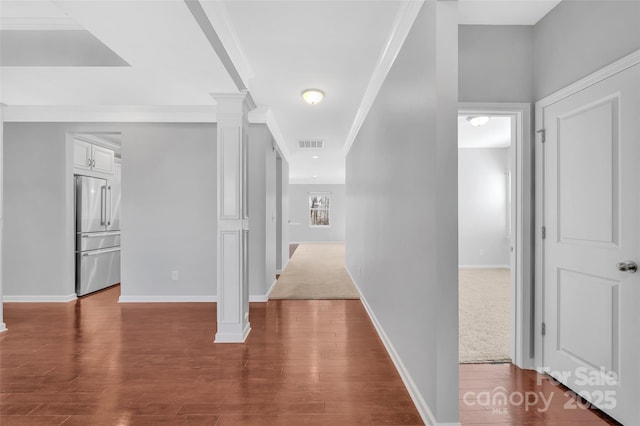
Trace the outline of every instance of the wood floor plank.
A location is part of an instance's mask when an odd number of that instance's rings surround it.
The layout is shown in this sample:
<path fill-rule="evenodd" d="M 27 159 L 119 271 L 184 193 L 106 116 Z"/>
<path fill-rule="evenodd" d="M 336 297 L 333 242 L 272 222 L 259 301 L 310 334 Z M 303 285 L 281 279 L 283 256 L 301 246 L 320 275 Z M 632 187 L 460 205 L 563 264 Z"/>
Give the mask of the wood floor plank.
<path fill-rule="evenodd" d="M 115 287 L 69 303 L 57 304 L 29 303 L 4 303 L 4 318 L 10 329 L 0 337 L 0 425 L 66 425 L 251 425 L 417 425 L 423 424 L 412 400 L 359 300 L 285 300 L 251 305 L 251 333 L 245 344 L 214 344 L 216 305 L 209 303 L 118 304 L 119 288 Z M 588 424 L 616 424 L 587 409 L 574 414 L 563 409 L 566 390 L 533 372 L 520 370 L 510 365 L 465 365 L 460 366 L 460 414 L 463 425 L 547 424 L 551 425 Z M 463 398 L 465 392 L 489 391 L 498 387 L 511 391 L 540 391 L 557 396 L 548 412 L 541 413 L 516 407 L 495 411 L 489 406 L 468 405 Z"/>

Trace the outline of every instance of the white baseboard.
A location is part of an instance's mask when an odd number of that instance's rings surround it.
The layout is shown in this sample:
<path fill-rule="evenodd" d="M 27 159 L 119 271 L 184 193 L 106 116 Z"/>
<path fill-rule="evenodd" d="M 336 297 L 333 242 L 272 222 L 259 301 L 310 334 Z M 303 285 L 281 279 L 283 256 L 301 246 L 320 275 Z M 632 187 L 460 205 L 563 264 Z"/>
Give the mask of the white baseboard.
<path fill-rule="evenodd" d="M 290 259 L 288 258 L 283 265 L 281 269 L 277 270 L 276 271 L 277 274 L 282 274 L 283 272 L 286 268 L 288 264 Z"/>
<path fill-rule="evenodd" d="M 335 244 L 342 243 L 346 242 L 343 240 L 339 240 L 341 241 L 306 241 L 294 242 L 290 242 L 290 244 Z"/>
<path fill-rule="evenodd" d="M 459 265 L 459 269 L 511 269 L 511 265 Z"/>
<path fill-rule="evenodd" d="M 118 303 L 174 303 L 209 302 L 207 303 L 217 302 L 217 296 L 211 295 L 204 296 L 198 295 L 121 295 L 119 298 Z"/>
<path fill-rule="evenodd" d="M 417 409 L 424 423 L 429 426 L 436 426 L 438 425 L 432 412 L 414 382 L 410 374 L 407 370 L 389 338 L 385 332 L 367 301 L 358 284 L 347 267 L 345 268 L 360 295 L 360 299 L 376 330 L 395 366 Z M 459 425 L 459 423 L 447 423 L 447 425 Z"/>
<path fill-rule="evenodd" d="M 7 303 L 64 303 L 72 301 L 77 299 L 77 295 L 74 293 L 66 295 L 2 295 L 2 302 Z"/>
<path fill-rule="evenodd" d="M 268 302 L 271 293 L 277 282 L 277 279 L 274 279 L 274 280 L 270 287 L 265 295 L 250 295 L 249 298 L 249 302 L 257 302 L 261 303 Z"/>
<path fill-rule="evenodd" d="M 0 323 L 0 333 L 5 332 L 9 329 L 7 328 L 5 323 L 1 322 Z"/>

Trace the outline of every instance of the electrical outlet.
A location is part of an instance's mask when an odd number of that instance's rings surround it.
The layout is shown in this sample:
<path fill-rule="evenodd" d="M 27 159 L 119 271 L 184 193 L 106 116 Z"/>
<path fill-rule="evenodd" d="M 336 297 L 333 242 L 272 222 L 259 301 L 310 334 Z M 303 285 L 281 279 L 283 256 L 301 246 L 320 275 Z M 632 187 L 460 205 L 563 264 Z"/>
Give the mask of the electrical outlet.
<path fill-rule="evenodd" d="M 485 252 L 485 251 L 484 249 L 480 249 L 479 254 L 481 255 L 479 256 L 484 256 Z"/>
<path fill-rule="evenodd" d="M 173 270 L 171 273 L 171 279 L 174 281 L 178 281 L 179 279 L 179 272 L 177 270 Z"/>

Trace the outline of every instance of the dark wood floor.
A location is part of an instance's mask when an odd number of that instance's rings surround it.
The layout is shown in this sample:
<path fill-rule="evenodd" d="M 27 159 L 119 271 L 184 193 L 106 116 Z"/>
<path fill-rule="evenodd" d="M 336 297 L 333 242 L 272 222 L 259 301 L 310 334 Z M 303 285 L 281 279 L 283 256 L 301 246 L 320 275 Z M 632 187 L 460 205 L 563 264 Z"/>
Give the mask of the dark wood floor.
<path fill-rule="evenodd" d="M 619 425 L 599 411 L 590 409 L 586 401 L 578 400 L 571 391 L 546 376 L 537 374 L 535 371 L 519 369 L 511 364 L 460 364 L 460 389 L 459 394 L 460 420 L 463 425 L 484 426 L 524 425 L 531 426 L 546 425 L 563 426 Z M 503 394 L 510 403 L 504 404 Z"/>
<path fill-rule="evenodd" d="M 120 289 L 116 287 L 66 304 L 5 303 L 5 319 L 10 331 L 0 334 L 0 425 L 182 425 L 422 425 L 414 406 L 359 300 L 272 301 L 262 304 L 251 304 L 252 331 L 246 344 L 212 344 L 216 317 L 215 304 L 204 303 L 152 304 L 116 304 Z M 586 425 L 607 423 L 588 410 L 566 412 L 557 398 L 553 413 L 532 413 L 516 406 L 497 413 L 487 406 L 460 403 L 462 424 L 523 424 Z M 461 399 L 466 391 L 490 390 L 502 384 L 510 389 L 557 391 L 552 385 L 534 386 L 535 374 L 507 366 L 468 366 L 461 366 Z"/>

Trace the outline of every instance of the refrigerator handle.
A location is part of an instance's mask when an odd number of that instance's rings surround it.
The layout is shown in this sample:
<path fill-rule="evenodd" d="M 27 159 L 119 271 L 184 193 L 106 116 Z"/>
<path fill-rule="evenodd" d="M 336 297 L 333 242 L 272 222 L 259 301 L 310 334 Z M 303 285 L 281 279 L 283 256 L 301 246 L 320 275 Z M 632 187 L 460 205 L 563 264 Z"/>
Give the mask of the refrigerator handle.
<path fill-rule="evenodd" d="M 113 187 L 109 186 L 107 187 L 108 193 L 108 204 L 107 215 L 108 213 L 107 220 L 107 225 L 109 226 L 111 225 L 112 215 L 112 188 Z"/>
<path fill-rule="evenodd" d="M 106 193 L 107 187 L 102 185 L 101 190 L 101 208 L 100 215 L 101 213 L 100 222 L 101 225 L 106 225 Z"/>

